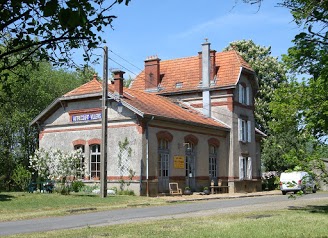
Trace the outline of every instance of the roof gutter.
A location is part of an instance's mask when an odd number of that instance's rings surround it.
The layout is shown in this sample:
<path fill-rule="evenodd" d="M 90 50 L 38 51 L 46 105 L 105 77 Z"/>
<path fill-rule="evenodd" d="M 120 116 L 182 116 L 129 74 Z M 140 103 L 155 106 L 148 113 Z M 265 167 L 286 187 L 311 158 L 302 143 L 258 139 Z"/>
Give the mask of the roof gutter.
<path fill-rule="evenodd" d="M 150 118 L 156 116 L 156 119 L 159 120 L 163 120 L 167 121 L 168 120 L 172 122 L 177 122 L 188 125 L 195 126 L 201 126 L 210 129 L 214 129 L 218 130 L 219 129 L 225 131 L 230 131 L 230 128 L 221 127 L 221 126 L 208 125 L 200 123 L 192 122 L 190 122 L 183 120 L 171 118 L 156 115 L 148 114 L 144 114 L 144 117 Z"/>

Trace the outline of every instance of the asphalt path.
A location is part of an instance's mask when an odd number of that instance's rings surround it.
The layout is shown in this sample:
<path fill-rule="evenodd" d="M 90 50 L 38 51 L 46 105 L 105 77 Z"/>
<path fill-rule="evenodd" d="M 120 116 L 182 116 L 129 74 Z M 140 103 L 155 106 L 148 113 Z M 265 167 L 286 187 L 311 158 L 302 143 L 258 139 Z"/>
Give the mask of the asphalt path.
<path fill-rule="evenodd" d="M 227 199 L 223 199 L 200 201 L 187 203 L 161 206 L 136 208 L 128 208 L 115 210 L 87 213 L 65 216 L 34 219 L 6 222 L 0 222 L 0 236 L 22 233 L 41 232 L 53 230 L 77 228 L 91 226 L 111 225 L 162 219 L 209 215 L 211 214 L 239 212 L 251 210 L 269 210 L 276 207 L 277 209 L 284 208 L 295 205 L 305 204 L 311 200 L 328 200 L 328 193 L 319 193 L 315 194 L 308 194 L 294 200 L 288 199 L 288 196 L 281 195 Z"/>

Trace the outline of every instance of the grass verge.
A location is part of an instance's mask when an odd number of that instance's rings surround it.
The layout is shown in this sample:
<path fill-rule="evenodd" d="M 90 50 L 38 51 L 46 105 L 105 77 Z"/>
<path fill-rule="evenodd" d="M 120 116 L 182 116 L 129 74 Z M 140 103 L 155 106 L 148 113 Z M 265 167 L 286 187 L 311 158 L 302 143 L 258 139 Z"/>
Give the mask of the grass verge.
<path fill-rule="evenodd" d="M 327 237 L 328 218 L 327 220 L 328 210 L 327 200 L 310 205 L 282 210 L 259 212 L 240 212 L 232 214 L 225 214 L 177 219 L 173 218 L 148 222 L 142 222 L 101 227 L 91 227 L 80 229 L 63 230 L 47 232 L 9 236 L 12 237 L 75 237 L 116 237 L 123 238 L 154 237 L 158 238 L 171 237 L 177 237 L 181 238 L 188 237 L 223 237 L 227 238 L 238 237 L 248 238 L 267 237 Z"/>
<path fill-rule="evenodd" d="M 160 205 L 165 203 L 165 201 L 159 198 L 154 198 L 135 196 L 126 196 L 122 195 L 116 196 L 109 196 L 105 198 L 101 198 L 97 195 L 74 193 L 66 196 L 55 193 L 50 194 L 48 193 L 38 193 L 10 192 L 6 193 L 0 193 L 0 221 L 8 221 L 43 217 L 67 215 L 75 213 L 90 212 L 128 207 L 156 205 Z"/>

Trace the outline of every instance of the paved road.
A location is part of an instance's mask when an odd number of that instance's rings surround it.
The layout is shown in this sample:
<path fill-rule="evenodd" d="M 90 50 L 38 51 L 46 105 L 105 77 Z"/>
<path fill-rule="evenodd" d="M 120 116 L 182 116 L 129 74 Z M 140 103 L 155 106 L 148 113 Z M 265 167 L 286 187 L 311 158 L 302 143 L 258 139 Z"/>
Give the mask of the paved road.
<path fill-rule="evenodd" d="M 296 200 L 291 200 L 286 196 L 281 195 L 256 197 L 219 200 L 198 201 L 186 204 L 177 204 L 165 206 L 138 208 L 130 208 L 115 210 L 73 215 L 67 216 L 36 219 L 8 222 L 0 222 L 0 235 L 8 235 L 20 233 L 38 232 L 51 230 L 75 228 L 88 226 L 107 225 L 119 224 L 133 222 L 138 222 L 153 219 L 162 219 L 176 217 L 182 217 L 202 215 L 248 211 L 249 209 L 266 211 L 276 207 L 277 209 L 295 205 L 306 205 L 309 200 L 313 200 L 324 199 L 328 202 L 328 193 L 319 193 L 315 194 L 309 194 Z"/>

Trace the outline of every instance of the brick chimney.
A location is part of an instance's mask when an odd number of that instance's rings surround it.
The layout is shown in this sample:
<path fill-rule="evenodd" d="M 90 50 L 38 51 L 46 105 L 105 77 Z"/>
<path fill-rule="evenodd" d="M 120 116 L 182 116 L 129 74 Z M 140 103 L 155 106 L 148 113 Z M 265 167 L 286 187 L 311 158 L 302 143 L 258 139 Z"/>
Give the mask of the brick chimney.
<path fill-rule="evenodd" d="M 210 80 L 213 80 L 216 74 L 217 69 L 216 66 L 216 50 L 210 50 Z"/>
<path fill-rule="evenodd" d="M 145 88 L 146 90 L 151 89 L 157 89 L 157 88 L 160 83 L 160 59 L 156 56 L 150 56 L 152 57 L 148 57 L 145 61 Z"/>
<path fill-rule="evenodd" d="M 115 70 L 111 72 L 114 74 L 114 88 L 115 90 L 114 94 L 116 94 L 120 96 L 123 96 L 123 79 L 124 81 L 123 74 L 126 72 L 119 70 Z"/>

